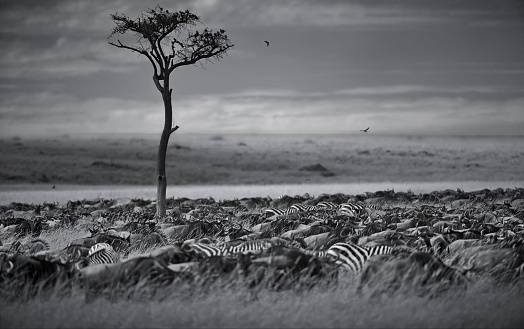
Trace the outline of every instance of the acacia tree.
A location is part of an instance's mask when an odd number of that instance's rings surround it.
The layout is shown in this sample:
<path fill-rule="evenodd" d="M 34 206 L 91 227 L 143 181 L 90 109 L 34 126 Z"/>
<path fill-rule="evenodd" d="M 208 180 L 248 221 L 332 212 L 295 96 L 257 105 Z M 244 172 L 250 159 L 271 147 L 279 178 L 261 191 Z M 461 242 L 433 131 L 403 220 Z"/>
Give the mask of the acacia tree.
<path fill-rule="evenodd" d="M 166 212 L 166 189 L 167 185 L 166 172 L 166 157 L 168 142 L 171 134 L 180 127 L 173 125 L 172 102 L 172 90 L 170 86 L 170 75 L 175 69 L 183 66 L 201 64 L 221 59 L 233 45 L 223 30 L 214 31 L 206 27 L 199 31 L 195 27 L 202 24 L 198 16 L 187 11 L 169 12 L 158 5 L 153 9 L 149 9 L 144 12 L 136 19 L 132 19 L 123 14 L 116 13 L 110 15 L 116 25 L 112 30 L 108 40 L 119 34 L 124 35 L 130 33 L 134 35 L 134 43 L 130 44 L 117 39 L 108 43 L 113 46 L 130 50 L 146 57 L 152 65 L 154 70 L 153 81 L 162 96 L 165 113 L 164 127 L 161 136 L 158 150 L 156 171 L 157 187 L 157 215 L 164 216 Z"/>

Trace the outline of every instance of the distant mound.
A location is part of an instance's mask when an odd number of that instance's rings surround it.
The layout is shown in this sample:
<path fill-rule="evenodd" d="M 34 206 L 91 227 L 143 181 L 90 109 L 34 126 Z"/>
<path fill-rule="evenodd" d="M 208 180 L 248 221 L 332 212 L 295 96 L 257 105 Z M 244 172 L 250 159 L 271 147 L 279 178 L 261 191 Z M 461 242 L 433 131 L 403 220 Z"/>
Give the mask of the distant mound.
<path fill-rule="evenodd" d="M 191 148 L 186 146 L 184 146 L 177 144 L 173 144 L 175 145 L 171 146 L 178 150 L 191 150 Z"/>
<path fill-rule="evenodd" d="M 91 163 L 91 166 L 101 168 L 113 168 L 118 169 L 125 168 L 129 168 L 129 166 L 120 164 L 118 163 L 110 162 L 110 163 L 103 161 L 95 161 Z"/>
<path fill-rule="evenodd" d="M 326 168 L 322 165 L 318 163 L 316 164 L 305 166 L 300 168 L 299 171 L 304 171 L 319 172 L 322 176 L 327 177 L 334 176 L 335 174 Z"/>

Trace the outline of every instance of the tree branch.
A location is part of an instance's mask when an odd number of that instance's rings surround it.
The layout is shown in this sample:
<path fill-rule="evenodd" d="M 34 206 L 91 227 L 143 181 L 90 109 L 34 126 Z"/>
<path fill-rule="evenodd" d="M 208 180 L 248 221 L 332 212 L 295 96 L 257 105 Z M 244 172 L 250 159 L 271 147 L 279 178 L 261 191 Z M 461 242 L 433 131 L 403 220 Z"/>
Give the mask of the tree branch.
<path fill-rule="evenodd" d="M 171 129 L 169 133 L 170 136 L 173 132 L 174 132 L 179 129 L 179 125 L 178 127 L 177 125 Z"/>
<path fill-rule="evenodd" d="M 179 62 L 170 65 L 169 72 L 170 74 L 175 68 L 183 66 L 196 64 L 199 61 L 203 59 L 208 59 L 214 57 L 221 58 L 223 53 L 228 49 L 233 47 L 235 45 L 229 45 L 227 46 L 218 48 L 218 50 L 216 47 L 211 49 L 211 52 L 207 53 L 200 53 L 195 55 L 195 52 L 190 59 Z M 212 51 L 216 49 L 216 51 Z"/>
<path fill-rule="evenodd" d="M 147 52 L 146 50 L 136 48 L 122 44 L 120 40 L 116 40 L 118 41 L 118 44 L 116 44 L 112 42 L 108 42 L 109 44 L 114 46 L 118 48 L 121 48 L 128 49 L 134 52 L 137 52 L 147 57 L 149 61 L 150 61 L 154 69 L 154 76 L 158 76 L 158 70 L 154 60 L 151 57 Z"/>
<path fill-rule="evenodd" d="M 161 85 L 159 80 L 160 80 L 158 75 L 155 73 L 153 76 L 153 80 L 155 84 L 155 85 L 160 92 L 161 93 L 165 92 L 164 91 L 164 89 L 162 85 Z"/>

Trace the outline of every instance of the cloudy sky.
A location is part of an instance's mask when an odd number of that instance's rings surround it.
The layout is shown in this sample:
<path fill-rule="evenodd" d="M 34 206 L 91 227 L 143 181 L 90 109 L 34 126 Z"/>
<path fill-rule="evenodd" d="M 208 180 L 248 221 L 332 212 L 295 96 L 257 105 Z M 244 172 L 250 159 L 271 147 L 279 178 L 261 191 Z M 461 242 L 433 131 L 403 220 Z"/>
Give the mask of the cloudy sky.
<path fill-rule="evenodd" d="M 134 18 L 147 8 L 153 8 L 158 3 L 171 11 L 188 10 L 200 16 L 203 23 L 213 29 L 224 28 L 235 46 L 221 61 L 201 66 L 181 67 L 172 74 L 174 117 L 180 133 L 357 133 L 368 126 L 374 134 L 501 135 L 524 135 L 524 0 L 413 0 L 273 1 L 269 0 L 115 1 L 52 1 L 0 0 L 0 134 L 5 136 L 46 133 L 160 133 L 163 125 L 163 104 L 152 80 L 152 67 L 148 60 L 128 51 L 110 46 L 107 38 L 114 24 L 109 14 L 119 12 Z"/>

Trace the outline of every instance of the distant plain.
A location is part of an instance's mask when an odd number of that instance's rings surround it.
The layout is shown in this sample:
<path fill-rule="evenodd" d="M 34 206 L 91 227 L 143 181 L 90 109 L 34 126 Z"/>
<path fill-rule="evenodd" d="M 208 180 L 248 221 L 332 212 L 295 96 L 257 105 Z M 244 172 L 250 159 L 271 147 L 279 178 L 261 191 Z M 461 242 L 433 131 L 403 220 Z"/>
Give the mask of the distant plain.
<path fill-rule="evenodd" d="M 370 132 L 352 135 L 265 135 L 231 134 L 227 135 L 187 134 L 173 134 L 167 154 L 168 197 L 208 197 L 223 198 L 245 196 L 259 196 L 308 192 L 312 194 L 344 192 L 360 193 L 382 189 L 398 188 L 415 192 L 429 192 L 433 189 L 518 187 L 524 184 L 524 136 L 485 137 L 467 136 L 432 137 L 389 135 L 377 135 Z M 0 205 L 24 194 L 33 195 L 34 202 L 50 201 L 54 198 L 45 196 L 52 192 L 57 199 L 60 191 L 67 197 L 82 199 L 86 197 L 135 197 L 154 198 L 155 172 L 158 137 L 153 135 L 89 135 L 69 136 L 65 135 L 52 137 L 15 137 L 0 139 Z"/>

